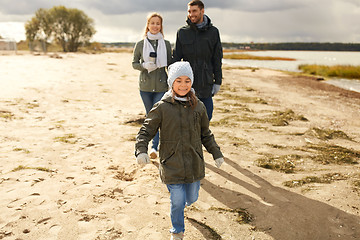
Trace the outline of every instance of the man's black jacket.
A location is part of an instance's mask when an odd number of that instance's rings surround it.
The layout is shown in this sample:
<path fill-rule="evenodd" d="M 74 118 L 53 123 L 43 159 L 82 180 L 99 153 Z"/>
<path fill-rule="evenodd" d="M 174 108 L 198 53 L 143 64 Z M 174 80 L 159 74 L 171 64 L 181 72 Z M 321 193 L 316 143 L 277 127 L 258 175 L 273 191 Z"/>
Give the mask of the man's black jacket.
<path fill-rule="evenodd" d="M 195 89 L 196 93 L 199 98 L 207 98 L 212 96 L 212 90 L 213 84 L 221 85 L 222 81 L 222 59 L 223 55 L 219 32 L 217 28 L 212 25 L 210 18 L 205 15 L 203 16 L 208 18 L 208 24 L 201 28 L 200 29 L 187 18 L 187 24 L 178 30 L 176 40 L 175 47 L 173 53 L 173 60 L 174 62 L 182 60 L 189 62 L 192 67 L 194 74 L 194 79 L 193 88 Z"/>

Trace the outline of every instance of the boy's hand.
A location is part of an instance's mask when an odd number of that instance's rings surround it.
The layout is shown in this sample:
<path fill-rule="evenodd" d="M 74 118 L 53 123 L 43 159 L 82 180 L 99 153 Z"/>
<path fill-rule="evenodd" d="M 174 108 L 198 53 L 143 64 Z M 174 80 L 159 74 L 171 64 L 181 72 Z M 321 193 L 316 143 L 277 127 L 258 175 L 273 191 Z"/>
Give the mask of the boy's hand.
<path fill-rule="evenodd" d="M 136 158 L 136 160 L 138 164 L 143 165 L 150 163 L 150 159 L 147 153 L 140 153 Z"/>
<path fill-rule="evenodd" d="M 219 158 L 215 159 L 215 164 L 219 169 L 220 167 L 224 161 L 224 158 Z"/>

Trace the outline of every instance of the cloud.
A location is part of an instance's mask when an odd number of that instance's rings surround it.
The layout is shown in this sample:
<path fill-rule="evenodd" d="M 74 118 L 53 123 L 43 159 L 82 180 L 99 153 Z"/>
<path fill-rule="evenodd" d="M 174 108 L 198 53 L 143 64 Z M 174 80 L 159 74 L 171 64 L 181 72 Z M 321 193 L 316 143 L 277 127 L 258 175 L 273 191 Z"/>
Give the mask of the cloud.
<path fill-rule="evenodd" d="M 96 9 L 105 14 L 110 14 L 114 15 L 121 14 L 128 14 L 140 12 L 161 11 L 186 11 L 188 1 L 168 0 L 154 0 L 150 1 L 138 0 L 109 0 L 105 1 L 101 0 L 75 0 L 71 1 L 63 0 L 16 0 L 16 5 L 13 0 L 0 0 L 1 12 L 14 15 L 34 13 L 38 8 L 50 8 L 54 6 L 63 5 L 67 7 L 74 7 L 82 9 Z M 209 8 L 228 9 L 233 9 L 246 12 L 255 12 L 278 11 L 296 8 L 302 5 L 305 0 L 301 1 L 294 1 L 290 2 L 285 0 L 272 0 L 274 1 L 262 0 L 253 1 L 245 0 L 225 0 L 221 1 L 215 0 L 204 0 L 205 5 L 205 9 Z"/>
<path fill-rule="evenodd" d="M 225 0 L 221 1 L 213 0 L 208 1 L 204 1 L 206 4 L 205 8 L 209 8 L 228 9 L 235 10 L 243 12 L 262 12 L 283 11 L 301 7 L 305 1 L 300 1 L 298 0 L 290 2 L 285 0 L 274 0 L 270 1 L 266 0 L 259 0 L 255 1 L 247 0 Z"/>
<path fill-rule="evenodd" d="M 165 0 L 153 0 L 149 1 L 137 0 L 125 0 L 127 1 L 110 0 L 106 1 L 106 5 L 102 0 L 91 0 L 86 2 L 86 5 L 91 8 L 95 8 L 99 10 L 105 14 L 128 14 L 141 12 L 166 11 L 171 11 L 186 10 L 186 3 L 174 0 L 167 1 Z"/>
<path fill-rule="evenodd" d="M 304 1 L 296 7 L 292 8 L 268 11 L 258 12 L 231 10 L 226 10 L 226 15 L 221 15 L 222 10 L 216 9 L 210 9 L 207 11 L 213 22 L 219 28 L 223 41 L 232 42 L 247 42 L 251 41 L 258 42 L 283 42 L 287 41 L 291 42 L 296 41 L 315 42 L 319 41 L 324 42 L 359 42 L 359 26 L 354 23 L 354 19 L 359 19 L 360 14 L 359 9 L 352 9 L 349 4 L 345 4 L 341 1 L 323 1 L 321 0 L 316 2 Z M 353 24 L 349 23 L 353 20 Z"/>
<path fill-rule="evenodd" d="M 359 8 L 360 8 L 360 2 L 357 0 L 344 0 L 344 2 L 347 2 L 354 5 Z"/>
<path fill-rule="evenodd" d="M 221 0 L 203 0 L 205 4 L 205 12 L 211 19 L 215 26 L 219 28 L 223 41 L 246 42 L 252 41 L 257 42 L 313 41 L 346 42 L 360 42 L 360 27 L 357 23 L 360 18 L 360 0 L 354 0 L 271 0 Z M 15 22 L 18 28 L 33 16 L 38 8 L 51 8 L 55 6 L 63 5 L 68 8 L 76 8 L 83 11 L 94 20 L 97 32 L 93 39 L 97 41 L 136 41 L 141 38 L 148 13 L 155 11 L 163 15 L 164 21 L 165 38 L 173 42 L 178 28 L 185 24 L 188 0 L 184 1 L 174 0 L 153 0 L 149 1 L 139 0 L 71 0 L 15 0 L 0 0 L 0 22 L 11 22 Z M 14 29 L 8 31 L 0 28 L 0 34 L 14 33 Z"/>
<path fill-rule="evenodd" d="M 0 11 L 4 14 L 18 15 L 35 13 L 36 10 L 40 8 L 50 8 L 54 6 L 62 5 L 69 8 L 76 8 L 89 10 L 96 9 L 105 14 L 117 15 L 120 14 L 130 14 L 139 12 L 162 11 L 171 11 L 186 10 L 187 6 L 187 2 L 183 2 L 174 0 L 154 0 L 150 1 L 138 0 L 109 0 L 105 1 L 101 0 L 76 0 L 72 1 L 62 0 L 16 0 L 16 3 L 12 0 L 0 0 Z"/>
<path fill-rule="evenodd" d="M 188 1 L 168 0 L 154 0 L 150 1 L 136 0 L 127 1 L 109 0 L 105 4 L 100 0 L 91 0 L 86 3 L 89 7 L 93 7 L 97 9 L 106 14 L 127 14 L 135 12 L 164 11 L 182 11 L 186 12 L 187 6 Z M 224 0 L 220 1 L 216 0 L 208 0 L 204 1 L 205 9 L 211 8 L 222 9 L 233 9 L 241 11 L 257 12 L 276 11 L 289 9 L 296 8 L 302 5 L 303 1 L 297 1 L 290 3 L 285 0 L 277 0 L 269 2 L 268 0 L 259 0 L 255 1 L 243 0 Z"/>
<path fill-rule="evenodd" d="M 55 1 L 34 0 L 29 1 L 23 0 L 16 1 L 8 0 L 0 0 L 0 6 L 1 6 L 0 10 L 3 14 L 16 15 L 26 15 L 35 13 L 35 11 L 39 8 L 47 8 L 51 7 L 53 2 L 57 2 Z"/>
<path fill-rule="evenodd" d="M 25 38 L 25 31 L 24 24 L 21 22 L 0 22 L 0 36 L 4 38 L 14 39 L 17 41 L 21 40 Z"/>
<path fill-rule="evenodd" d="M 144 33 L 145 24 L 146 24 L 147 13 L 136 13 L 117 15 L 108 15 L 96 10 L 91 10 L 88 14 L 90 17 L 95 19 L 95 27 L 98 31 L 93 38 L 97 41 L 113 42 L 120 41 L 129 41 L 133 42 L 137 41 L 141 39 Z M 166 39 L 174 43 L 177 29 L 181 26 L 185 25 L 186 12 L 161 12 L 159 11 L 163 17 L 164 21 L 164 34 Z"/>

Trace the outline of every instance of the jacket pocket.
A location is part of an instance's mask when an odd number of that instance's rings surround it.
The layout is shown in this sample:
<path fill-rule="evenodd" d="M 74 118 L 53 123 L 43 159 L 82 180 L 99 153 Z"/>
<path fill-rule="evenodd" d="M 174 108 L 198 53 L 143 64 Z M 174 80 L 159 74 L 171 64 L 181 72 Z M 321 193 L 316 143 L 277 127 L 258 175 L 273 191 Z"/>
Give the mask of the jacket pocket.
<path fill-rule="evenodd" d="M 195 144 L 195 150 L 200 159 L 203 160 L 204 158 L 203 156 L 202 145 L 201 141 L 197 142 Z"/>
<path fill-rule="evenodd" d="M 184 55 L 185 56 L 192 55 L 196 52 L 195 51 L 193 40 L 185 40 L 182 45 L 182 51 Z"/>
<path fill-rule="evenodd" d="M 176 182 L 184 179 L 185 175 L 184 164 L 181 156 L 181 152 L 177 151 L 178 142 L 172 141 L 162 141 L 160 147 L 160 163 L 161 163 L 159 168 L 162 181 L 166 183 L 171 182 Z"/>
<path fill-rule="evenodd" d="M 207 84 L 212 85 L 213 85 L 214 81 L 214 77 L 213 68 L 212 69 L 211 64 L 204 63 L 204 68 L 203 73 L 204 83 L 206 82 Z"/>
<path fill-rule="evenodd" d="M 160 158 L 160 163 L 163 164 L 164 164 L 175 154 L 177 143 L 176 141 L 161 141 L 160 148 L 159 156 Z"/>
<path fill-rule="evenodd" d="M 161 165 L 162 164 L 166 164 L 167 163 L 170 158 L 171 160 L 171 158 L 175 153 L 176 152 L 172 152 L 169 156 L 165 158 L 160 160 Z"/>

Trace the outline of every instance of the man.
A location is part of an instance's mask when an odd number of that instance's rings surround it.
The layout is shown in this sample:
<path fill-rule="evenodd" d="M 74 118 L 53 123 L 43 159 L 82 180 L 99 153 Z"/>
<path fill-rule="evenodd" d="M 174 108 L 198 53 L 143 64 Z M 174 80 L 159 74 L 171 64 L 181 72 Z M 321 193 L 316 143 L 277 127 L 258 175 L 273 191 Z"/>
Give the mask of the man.
<path fill-rule="evenodd" d="M 187 24 L 178 30 L 176 40 L 175 47 L 173 53 L 173 61 L 178 61 L 182 60 L 187 61 L 190 63 L 194 73 L 194 80 L 193 87 L 199 99 L 205 104 L 209 120 L 212 118 L 213 106 L 213 101 L 212 97 L 220 90 L 220 86 L 222 82 L 222 59 L 223 55 L 219 32 L 217 28 L 213 26 L 209 17 L 204 14 L 204 5 L 202 1 L 198 0 L 194 0 L 188 3 L 188 9 Z"/>

